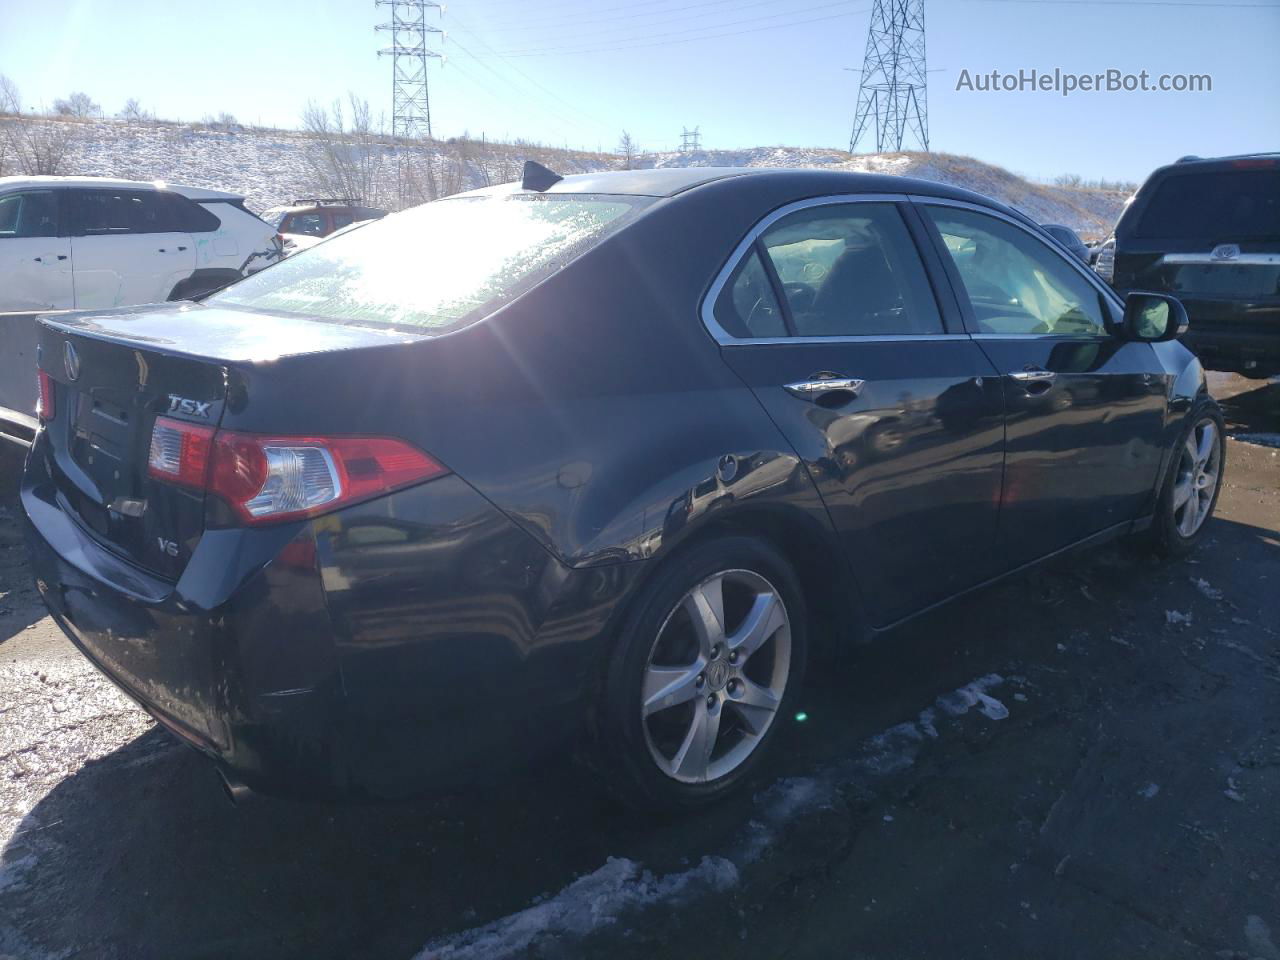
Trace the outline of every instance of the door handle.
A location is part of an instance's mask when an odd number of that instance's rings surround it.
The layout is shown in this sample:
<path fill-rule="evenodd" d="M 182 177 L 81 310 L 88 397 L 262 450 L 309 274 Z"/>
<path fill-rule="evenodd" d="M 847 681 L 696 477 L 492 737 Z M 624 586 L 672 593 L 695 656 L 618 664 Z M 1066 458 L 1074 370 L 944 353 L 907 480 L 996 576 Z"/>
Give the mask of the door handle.
<path fill-rule="evenodd" d="M 1009 377 L 1015 381 L 1021 383 L 1026 391 L 1031 394 L 1043 393 L 1052 387 L 1057 375 L 1055 372 L 1036 367 L 1032 367 L 1023 370 L 1010 372 Z"/>
<path fill-rule="evenodd" d="M 67 255 L 56 255 L 56 259 L 59 261 L 67 260 Z M 45 261 L 43 257 L 34 257 L 34 261 L 37 262 L 44 263 Z"/>
<path fill-rule="evenodd" d="M 813 400 L 825 394 L 839 392 L 850 393 L 857 396 L 866 381 L 861 379 L 840 377 L 833 374 L 821 374 L 813 374 L 812 379 L 785 384 L 784 389 L 796 396 L 805 399 Z"/>

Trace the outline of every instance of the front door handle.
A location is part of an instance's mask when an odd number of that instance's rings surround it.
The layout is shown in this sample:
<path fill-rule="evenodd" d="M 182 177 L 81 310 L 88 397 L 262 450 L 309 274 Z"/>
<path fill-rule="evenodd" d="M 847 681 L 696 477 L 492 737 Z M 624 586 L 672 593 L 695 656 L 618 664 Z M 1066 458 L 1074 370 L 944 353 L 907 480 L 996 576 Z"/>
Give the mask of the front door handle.
<path fill-rule="evenodd" d="M 811 379 L 785 384 L 784 389 L 802 399 L 815 400 L 825 394 L 840 392 L 857 396 L 866 381 L 861 379 L 841 377 L 834 374 L 814 374 Z"/>

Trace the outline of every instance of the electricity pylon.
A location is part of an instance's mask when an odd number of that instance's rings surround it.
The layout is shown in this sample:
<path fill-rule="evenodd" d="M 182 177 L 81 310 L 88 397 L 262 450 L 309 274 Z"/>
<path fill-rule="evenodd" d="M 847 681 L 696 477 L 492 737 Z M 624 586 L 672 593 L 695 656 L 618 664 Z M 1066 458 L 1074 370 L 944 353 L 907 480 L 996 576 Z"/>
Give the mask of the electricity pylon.
<path fill-rule="evenodd" d="M 900 151 L 909 138 L 914 137 L 920 149 L 929 150 L 927 106 L 924 0 L 875 0 L 870 22 L 854 122 L 849 147 L 853 153 L 868 126 L 874 129 L 875 152 Z"/>

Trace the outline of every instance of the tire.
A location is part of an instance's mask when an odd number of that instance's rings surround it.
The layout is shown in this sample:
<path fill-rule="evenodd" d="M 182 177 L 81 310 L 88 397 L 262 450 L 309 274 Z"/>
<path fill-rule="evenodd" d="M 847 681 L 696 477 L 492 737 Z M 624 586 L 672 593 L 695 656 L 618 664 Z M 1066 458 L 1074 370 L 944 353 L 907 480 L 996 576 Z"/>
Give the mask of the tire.
<path fill-rule="evenodd" d="M 627 806 L 648 813 L 676 812 L 710 804 L 741 787 L 760 767 L 776 739 L 803 680 L 807 654 L 806 607 L 797 578 L 789 563 L 766 542 L 734 535 L 706 542 L 670 559 L 641 590 L 620 630 L 595 702 L 591 763 L 612 793 Z M 714 604 L 718 583 L 725 630 L 698 630 L 689 612 L 700 608 L 700 598 Z M 746 630 L 749 620 L 762 629 Z M 650 712 L 644 716 L 646 691 Z M 697 748 L 710 742 L 710 752 Z"/>
<path fill-rule="evenodd" d="M 1222 415 L 1215 401 L 1207 399 L 1198 404 L 1181 429 L 1159 497 L 1150 535 L 1153 546 L 1166 556 L 1177 557 L 1187 555 L 1202 538 L 1216 506 L 1225 470 L 1225 427 Z M 1214 434 L 1203 469 L 1197 469 L 1189 442 L 1194 433 L 1196 449 L 1203 448 L 1203 427 L 1212 425 Z M 1212 490 L 1207 492 L 1197 486 L 1197 476 L 1212 475 Z M 1187 511 L 1195 507 L 1202 511 L 1194 523 L 1188 522 Z M 1187 490 L 1186 483 L 1191 485 L 1190 500 L 1182 499 Z"/>

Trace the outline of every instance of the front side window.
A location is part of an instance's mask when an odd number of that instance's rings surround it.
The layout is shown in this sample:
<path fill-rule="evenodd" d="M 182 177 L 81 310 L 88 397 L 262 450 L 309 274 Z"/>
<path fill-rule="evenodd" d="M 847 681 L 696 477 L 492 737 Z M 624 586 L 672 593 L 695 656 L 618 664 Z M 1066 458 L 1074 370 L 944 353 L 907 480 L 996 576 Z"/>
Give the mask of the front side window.
<path fill-rule="evenodd" d="M 896 207 L 890 203 L 830 204 L 801 210 L 781 219 L 764 233 L 760 242 L 778 276 L 797 337 L 913 335 L 943 334 L 943 323 L 915 245 Z"/>
<path fill-rule="evenodd" d="M 28 238 L 57 236 L 58 232 L 56 197 L 52 191 L 31 191 L 0 196 L 0 238 Z"/>
<path fill-rule="evenodd" d="M 313 247 L 230 287 L 205 302 L 294 314 L 346 324 L 402 327 L 437 333 L 454 329 L 495 310 L 559 269 L 626 223 L 653 200 L 646 197 L 552 194 L 540 195 L 461 197 L 433 202 L 401 212 Z"/>
<path fill-rule="evenodd" d="M 928 205 L 923 208 L 936 225 L 946 248 L 959 273 L 980 333 L 999 334 L 1092 336 L 1105 335 L 1102 294 L 1057 251 L 1027 231 L 992 216 L 958 208 Z"/>

